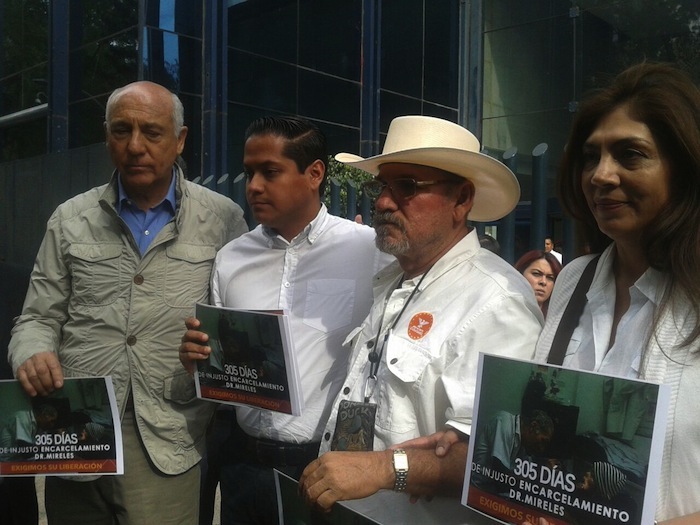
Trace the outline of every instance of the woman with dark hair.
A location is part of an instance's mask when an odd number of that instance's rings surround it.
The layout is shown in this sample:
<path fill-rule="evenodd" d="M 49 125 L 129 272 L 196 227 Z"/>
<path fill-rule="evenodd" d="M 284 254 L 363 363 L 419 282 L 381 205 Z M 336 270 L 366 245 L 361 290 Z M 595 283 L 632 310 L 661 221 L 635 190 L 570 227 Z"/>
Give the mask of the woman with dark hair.
<path fill-rule="evenodd" d="M 526 279 L 532 287 L 539 306 L 544 316 L 546 317 L 550 298 L 556 279 L 562 267 L 557 258 L 549 252 L 538 250 L 533 250 L 526 253 L 518 259 L 514 266 Z"/>
<path fill-rule="evenodd" d="M 668 524 L 697 523 L 700 518 L 700 421 L 696 402 L 700 389 L 700 193 L 700 92 L 687 76 L 669 65 L 644 63 L 625 70 L 610 85 L 582 104 L 572 129 L 559 173 L 559 191 L 564 208 L 587 228 L 593 253 L 603 251 L 599 256 L 587 255 L 568 264 L 562 271 L 551 300 L 548 319 L 537 346 L 536 358 L 570 367 L 599 371 L 611 375 L 639 378 L 670 385 L 671 393 L 656 514 L 657 521 L 668 520 Z M 563 315 L 569 303 L 580 305 L 576 313 Z"/>

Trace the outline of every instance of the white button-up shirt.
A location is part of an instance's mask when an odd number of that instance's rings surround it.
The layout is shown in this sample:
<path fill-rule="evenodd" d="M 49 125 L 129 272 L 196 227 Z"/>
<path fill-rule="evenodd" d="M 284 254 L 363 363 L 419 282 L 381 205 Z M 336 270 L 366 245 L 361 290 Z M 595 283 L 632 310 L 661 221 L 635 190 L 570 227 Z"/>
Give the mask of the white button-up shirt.
<path fill-rule="evenodd" d="M 532 359 L 543 320 L 530 286 L 525 279 L 506 262 L 480 246 L 476 231 L 472 231 L 436 263 L 428 272 L 396 324 L 384 348 L 378 374 L 378 381 L 369 401 L 378 404 L 375 427 L 374 450 L 380 450 L 412 438 L 428 435 L 449 425 L 469 435 L 471 428 L 479 352 L 493 353 L 523 359 Z M 350 372 L 336 401 L 322 440 L 321 453 L 329 450 L 340 400 L 362 401 L 369 369 L 368 355 L 375 343 L 382 345 L 384 334 L 393 324 L 421 276 L 400 283 L 403 272 L 396 263 L 378 274 L 373 308 L 363 325 L 352 333 L 353 351 Z"/>
<path fill-rule="evenodd" d="M 614 250 L 610 249 L 604 252 L 598 262 L 596 276 L 587 293 L 587 301 L 577 327 L 572 334 L 563 363 L 564 367 L 596 371 L 605 374 L 634 378 L 639 378 L 641 354 L 640 349 L 644 348 L 649 337 L 649 329 L 652 323 L 655 310 L 665 289 L 665 282 L 661 273 L 650 267 L 630 288 L 630 306 L 619 321 L 614 345 L 610 346 L 616 291 L 613 272 Z"/>
<path fill-rule="evenodd" d="M 304 407 L 302 415 L 297 417 L 270 411 L 236 406 L 237 418 L 242 429 L 251 436 L 293 443 L 304 443 L 319 440 L 333 400 L 346 374 L 349 351 L 341 345 L 350 330 L 359 325 L 368 312 L 372 302 L 372 276 L 393 259 L 377 250 L 374 242 L 375 234 L 372 228 L 330 215 L 323 204 L 318 215 L 299 235 L 289 242 L 274 232 L 261 226 L 227 244 L 217 255 L 212 276 L 212 304 L 231 308 L 283 310 L 289 314 L 293 345 L 300 371 Z"/>

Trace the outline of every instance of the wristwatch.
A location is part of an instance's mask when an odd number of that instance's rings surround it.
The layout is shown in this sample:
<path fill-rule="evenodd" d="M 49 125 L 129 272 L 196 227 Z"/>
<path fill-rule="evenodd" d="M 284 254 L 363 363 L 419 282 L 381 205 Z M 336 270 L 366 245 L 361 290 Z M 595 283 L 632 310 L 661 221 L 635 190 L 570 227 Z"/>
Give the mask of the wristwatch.
<path fill-rule="evenodd" d="M 407 486 L 407 479 L 409 467 L 407 455 L 404 449 L 396 449 L 393 453 L 393 463 L 395 475 L 394 491 L 401 492 L 405 490 Z"/>

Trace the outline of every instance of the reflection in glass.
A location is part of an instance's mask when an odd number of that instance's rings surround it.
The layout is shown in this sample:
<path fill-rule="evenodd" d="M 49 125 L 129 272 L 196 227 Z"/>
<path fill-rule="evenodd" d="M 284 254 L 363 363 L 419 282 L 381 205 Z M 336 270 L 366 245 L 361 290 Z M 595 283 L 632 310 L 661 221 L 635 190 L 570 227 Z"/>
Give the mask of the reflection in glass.
<path fill-rule="evenodd" d="M 229 8 L 228 18 L 229 22 L 229 45 L 235 49 L 247 51 L 263 56 L 291 63 L 296 62 L 297 36 L 298 27 L 297 16 L 297 0 L 269 0 L 264 2 L 256 1 L 249 1 L 238 3 Z"/>
<path fill-rule="evenodd" d="M 346 0 L 342 2 L 330 2 L 326 0 L 299 0 L 299 65 L 336 76 L 356 81 L 360 81 L 361 52 L 362 0 Z"/>
<path fill-rule="evenodd" d="M 45 153 L 46 149 L 46 133 L 47 121 L 45 117 L 34 120 L 9 127 L 0 129 L 0 162 L 5 162 L 39 155 Z"/>
<path fill-rule="evenodd" d="M 103 124 L 105 117 L 105 108 L 107 95 L 99 98 L 83 100 L 83 101 L 70 104 L 68 109 L 69 113 L 69 147 L 72 148 L 80 147 L 105 141 L 105 134 Z"/>
<path fill-rule="evenodd" d="M 48 102 L 48 63 L 43 63 L 36 67 L 24 70 L 20 73 L 8 76 L 0 81 L 0 115 L 6 115 L 44 103 Z"/>
<path fill-rule="evenodd" d="M 117 87 L 137 79 L 138 66 L 137 61 L 137 52 L 138 42 L 136 28 L 128 30 L 84 46 L 75 50 L 70 53 L 69 60 L 71 67 L 71 80 L 69 96 L 69 102 L 75 102 L 87 98 L 107 94 Z"/>
<path fill-rule="evenodd" d="M 297 111 L 296 102 L 297 98 L 296 67 L 281 62 L 242 52 L 230 50 L 229 55 L 229 99 L 233 102 L 247 104 L 285 113 L 293 114 Z"/>
<path fill-rule="evenodd" d="M 3 77 L 18 73 L 23 70 L 47 61 L 49 56 L 48 47 L 48 2 L 40 0 L 9 1 L 5 0 L 0 2 L 0 57 L 0 71 Z M 5 113 L 4 108 L 0 108 L 0 113 Z"/>
<path fill-rule="evenodd" d="M 191 0 L 146 0 L 146 24 L 154 28 L 198 38 L 202 38 L 202 19 L 205 2 L 194 2 Z"/>
<path fill-rule="evenodd" d="M 70 39 L 69 46 L 72 51 L 86 44 L 102 40 L 107 36 L 122 32 L 131 27 L 135 28 L 138 20 L 137 16 L 138 10 L 138 0 L 90 0 L 70 3 Z"/>
<path fill-rule="evenodd" d="M 302 115 L 347 125 L 359 127 L 360 123 L 360 84 L 356 82 L 350 82 L 316 72 L 299 69 L 299 106 L 297 112 Z"/>

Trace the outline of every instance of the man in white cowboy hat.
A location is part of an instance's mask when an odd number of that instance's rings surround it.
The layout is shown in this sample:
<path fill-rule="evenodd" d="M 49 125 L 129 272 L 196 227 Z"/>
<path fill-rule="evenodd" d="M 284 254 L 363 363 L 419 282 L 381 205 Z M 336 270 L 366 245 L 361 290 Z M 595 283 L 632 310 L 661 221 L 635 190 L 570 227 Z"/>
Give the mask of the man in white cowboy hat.
<path fill-rule="evenodd" d="M 479 351 L 530 360 L 543 320 L 527 282 L 509 264 L 480 246 L 476 230 L 469 227 L 466 220 L 495 221 L 512 211 L 520 198 L 519 183 L 505 165 L 479 152 L 479 141 L 468 130 L 451 122 L 426 116 L 404 116 L 392 120 L 382 155 L 365 159 L 346 153 L 336 155 L 336 159 L 376 175 L 364 188 L 376 197 L 374 223 L 378 248 L 397 257 L 397 262 L 375 276 L 374 305 L 368 317 L 345 341 L 353 346 L 348 376 L 337 398 L 322 438 L 320 457 L 307 467 L 299 483 L 306 501 L 327 510 L 337 501 L 365 498 L 385 489 L 419 495 L 458 494 L 463 481 L 472 416 Z M 369 503 L 362 508 L 388 511 L 392 522 L 435 522 L 439 504 L 410 505 L 408 495 L 399 495 L 398 501 Z M 468 511 L 454 498 L 448 498 L 449 517 Z"/>

